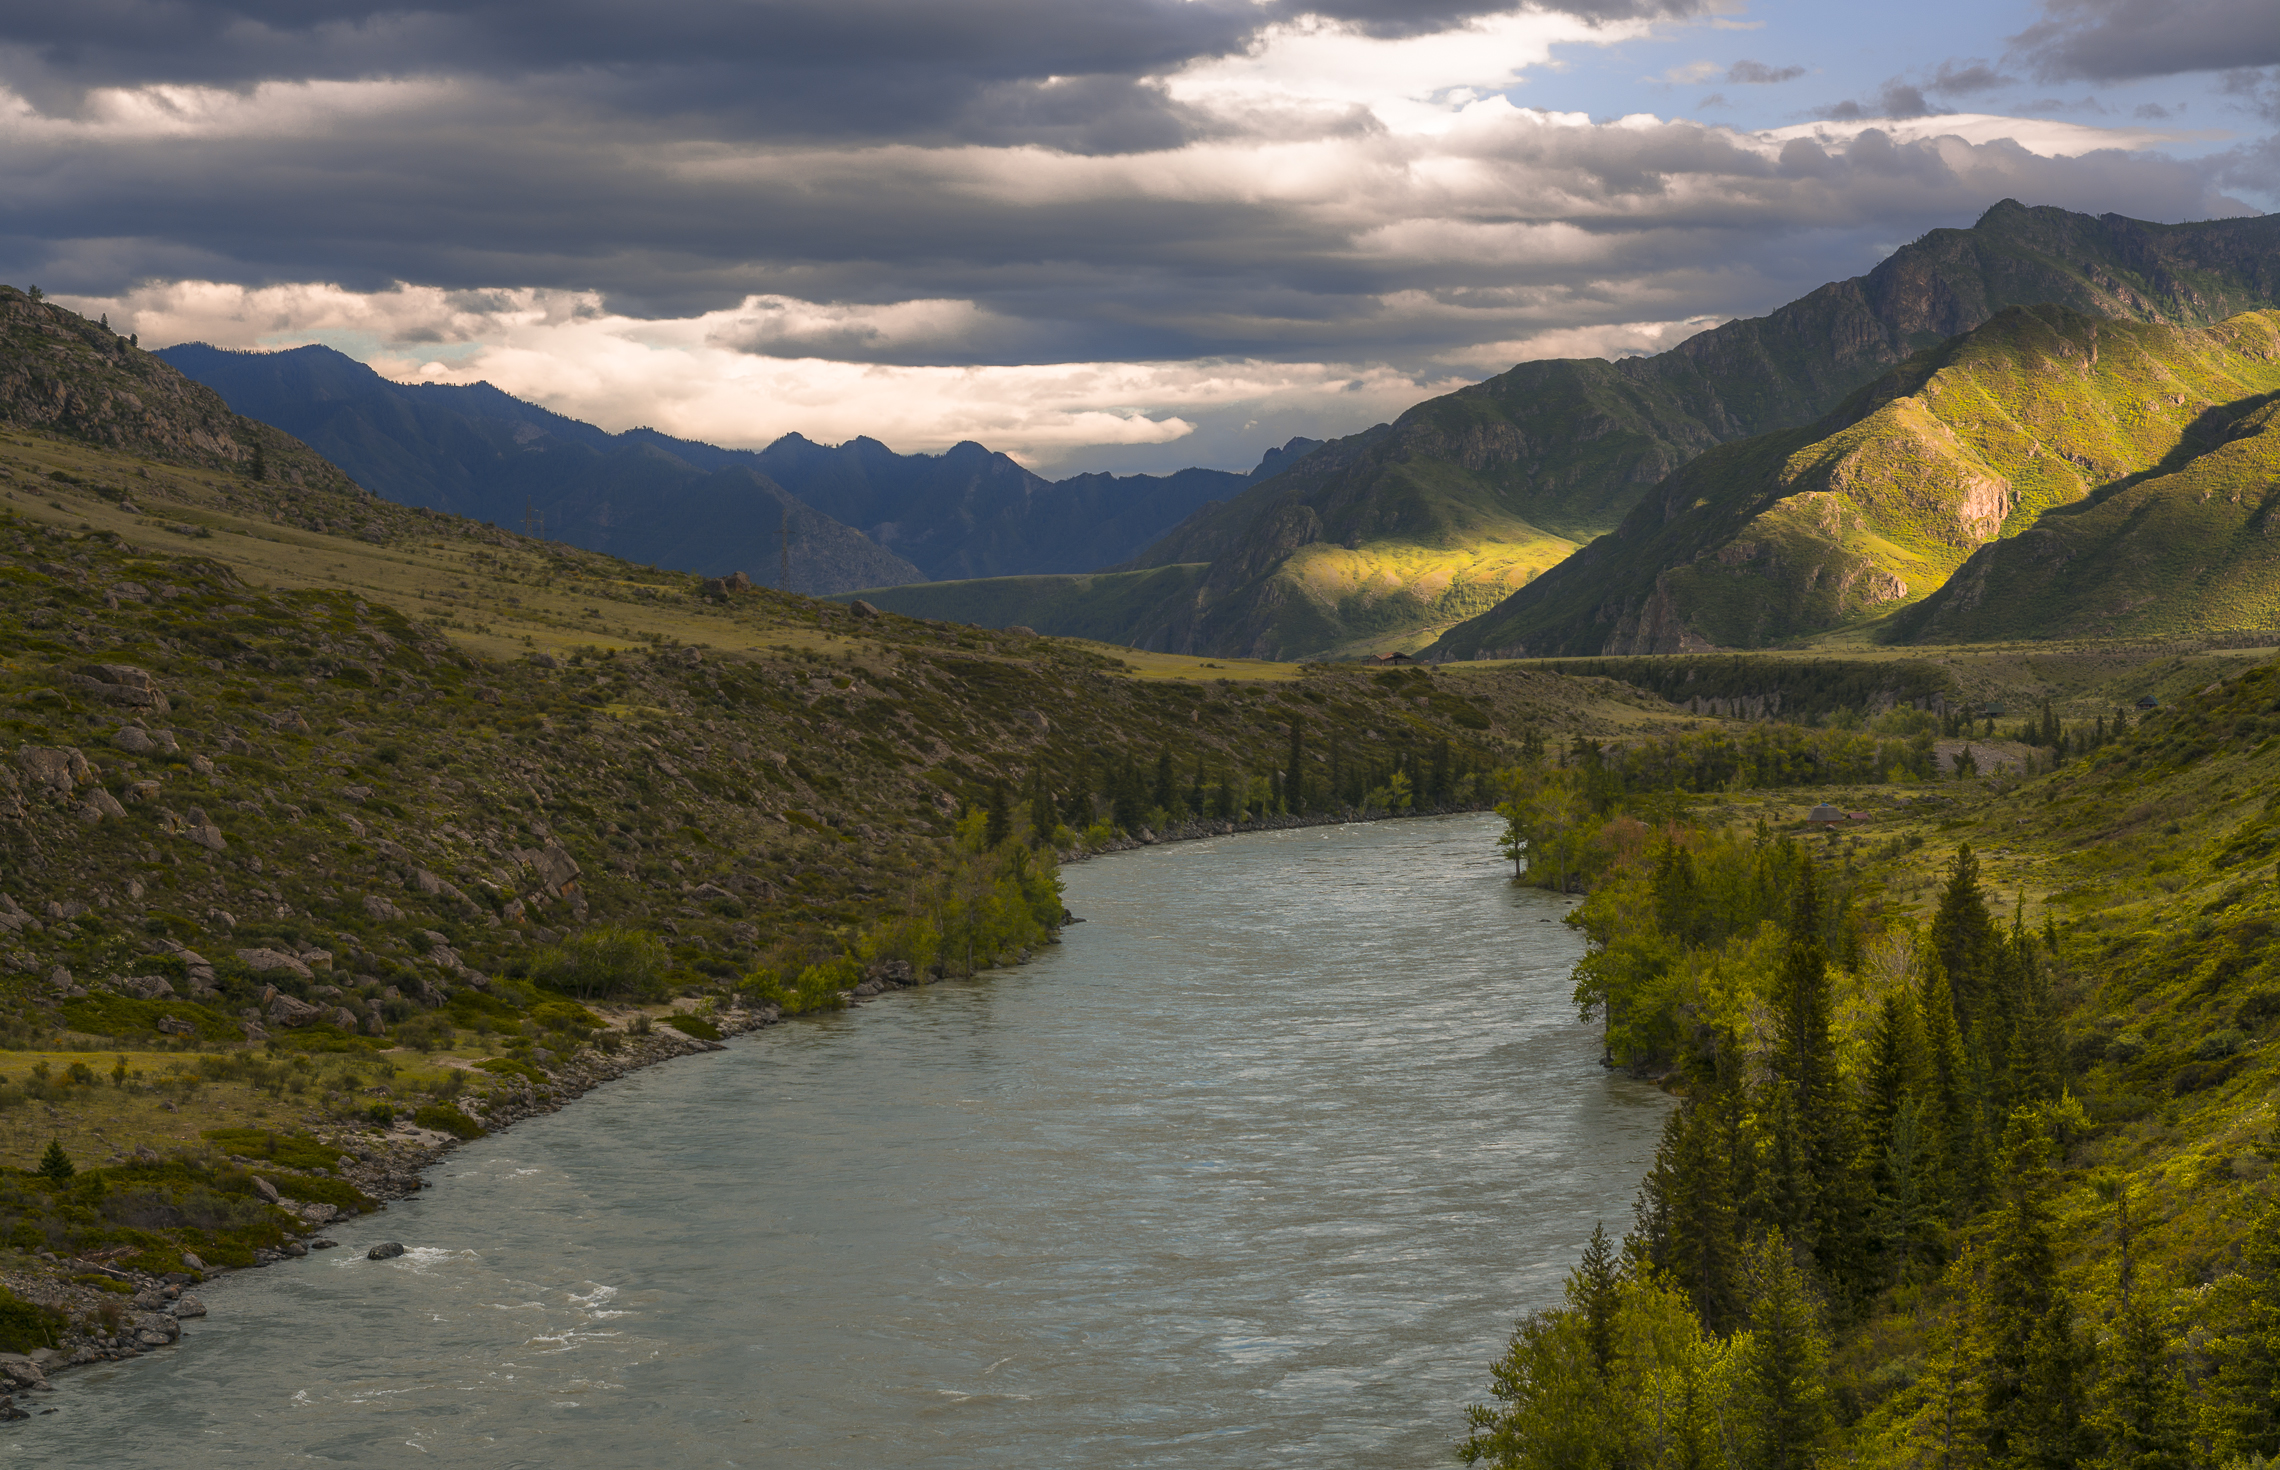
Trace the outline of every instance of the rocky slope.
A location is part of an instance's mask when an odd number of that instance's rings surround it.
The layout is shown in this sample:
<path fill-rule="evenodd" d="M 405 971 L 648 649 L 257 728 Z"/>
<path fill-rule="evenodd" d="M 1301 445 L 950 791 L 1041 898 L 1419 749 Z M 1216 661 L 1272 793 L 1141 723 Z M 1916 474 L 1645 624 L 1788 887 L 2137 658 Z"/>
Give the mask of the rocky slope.
<path fill-rule="evenodd" d="M 2015 308 L 1888 373 L 1817 424 L 1717 448 L 1670 477 L 1619 528 L 1489 613 L 1446 634 L 1435 647 L 1457 657 L 1497 654 L 1657 653 L 1766 646 L 1884 617 L 1931 597 L 1934 604 L 1893 618 L 1887 636 L 1906 638 L 2151 635 L 2263 626 L 2277 581 L 2260 537 L 2241 533 L 2260 523 L 2272 452 L 2257 411 L 2280 384 L 2280 314 L 2255 311 L 2209 327 L 2166 327 L 2091 318 L 2059 307 Z M 1939 591 L 1984 546 L 1974 571 L 1951 594 Z"/>

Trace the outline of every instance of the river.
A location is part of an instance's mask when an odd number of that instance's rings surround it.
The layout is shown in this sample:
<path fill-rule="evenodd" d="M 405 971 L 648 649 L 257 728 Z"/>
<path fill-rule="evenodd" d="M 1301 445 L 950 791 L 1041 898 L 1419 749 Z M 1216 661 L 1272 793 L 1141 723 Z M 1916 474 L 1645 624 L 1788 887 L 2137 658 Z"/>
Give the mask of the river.
<path fill-rule="evenodd" d="M 0 1429 L 0 1462 L 94 1468 L 142 1457 L 189 1465 L 964 1467 L 1310 1467 L 1443 1466 L 1518 1311 L 1552 1301 L 1595 1220 L 1620 1233 L 1666 1106 L 1653 1088 L 1605 1072 L 1568 996 L 1580 939 L 1556 921 L 1567 901 L 1507 885 L 1491 818 L 1463 816 L 1256 834 L 1121 853 L 1068 869 L 1068 905 L 1087 920 L 1028 965 L 778 1027 L 642 1073 L 451 1155 L 422 1197 L 334 1231 L 347 1248 L 213 1282 L 178 1348 L 67 1374 L 29 1405 L 59 1412 Z M 409 1247 L 396 1262 L 363 1259 L 384 1238 Z"/>

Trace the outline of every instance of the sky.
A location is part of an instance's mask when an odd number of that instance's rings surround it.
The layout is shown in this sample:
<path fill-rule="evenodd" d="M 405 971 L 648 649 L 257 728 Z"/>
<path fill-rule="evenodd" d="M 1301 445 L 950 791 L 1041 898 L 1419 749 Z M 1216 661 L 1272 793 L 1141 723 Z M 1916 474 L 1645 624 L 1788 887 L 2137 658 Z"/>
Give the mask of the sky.
<path fill-rule="evenodd" d="M 1645 353 L 1855 274 L 1931 228 L 1966 226 L 2000 198 L 2172 222 L 2280 209 L 2280 5 L 2271 0 L 1917 0 L 1904 6 L 1765 0 L 1101 0 L 79 0 L 37 8 L 16 0 L 0 33 L 0 276 L 139 334 L 143 345 L 335 346 L 399 381 L 482 382 L 616 431 L 634 426 L 752 448 L 794 431 L 828 444 L 865 434 L 912 453 L 974 439 L 1049 474 L 1251 466 L 1269 444 L 1352 432 L 1527 358 Z"/>

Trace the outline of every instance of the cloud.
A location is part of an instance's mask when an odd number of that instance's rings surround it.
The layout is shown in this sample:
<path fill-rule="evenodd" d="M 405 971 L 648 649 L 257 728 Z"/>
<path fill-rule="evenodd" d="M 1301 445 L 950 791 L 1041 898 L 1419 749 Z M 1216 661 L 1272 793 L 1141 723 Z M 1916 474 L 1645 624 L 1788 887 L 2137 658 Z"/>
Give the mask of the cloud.
<path fill-rule="evenodd" d="M 2280 13 L 2269 0 L 2043 0 L 2041 20 L 2011 38 L 2013 52 L 2043 80 L 2116 81 L 2280 65 Z"/>
<path fill-rule="evenodd" d="M 1967 63 L 1952 61 L 1943 62 L 1930 80 L 1925 83 L 1925 90 L 1949 96 L 1974 96 L 2016 85 L 2017 79 L 2000 72 L 1983 61 L 1975 59 Z"/>
<path fill-rule="evenodd" d="M 1727 71 L 1726 79 L 1729 83 L 1758 85 L 1777 84 L 1805 75 L 1805 67 L 1792 65 L 1776 69 L 1755 60 L 1737 60 Z"/>
<path fill-rule="evenodd" d="M 1997 84 L 1989 63 L 1960 60 L 1808 127 L 1760 133 L 1644 114 L 1610 119 L 1526 106 L 1531 78 L 1573 48 L 1611 46 L 1709 6 L 1586 1 L 1520 10 L 1484 3 L 988 0 L 957 6 L 792 0 L 760 6 L 459 0 L 425 9 L 251 0 L 90 0 L 34 17 L 0 48 L 0 252 L 20 279 L 87 302 L 150 340 L 325 341 L 406 372 L 477 373 L 607 423 L 647 417 L 739 441 L 793 427 L 825 439 L 874 412 L 911 446 L 978 437 L 1034 454 L 1176 455 L 1239 464 L 1258 444 L 1219 437 L 1257 418 L 1293 434 L 1352 430 L 1445 382 L 1536 353 L 1652 351 L 1679 324 L 1755 313 L 1872 265 L 1894 240 L 1969 221 L 2000 197 L 2171 221 L 2244 211 L 2225 189 L 2262 187 L 2259 154 L 2198 163 L 2153 152 L 2187 133 L 1936 112 L 1931 99 Z M 1727 70 L 1753 86 L 1802 74 L 1751 62 Z"/>

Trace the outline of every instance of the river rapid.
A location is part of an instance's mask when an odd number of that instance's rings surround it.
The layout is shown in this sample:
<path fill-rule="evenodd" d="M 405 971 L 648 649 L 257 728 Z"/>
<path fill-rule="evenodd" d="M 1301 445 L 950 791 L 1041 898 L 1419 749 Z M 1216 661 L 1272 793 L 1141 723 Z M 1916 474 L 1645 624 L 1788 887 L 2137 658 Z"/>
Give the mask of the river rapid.
<path fill-rule="evenodd" d="M 1246 835 L 1118 853 L 1067 870 L 1068 906 L 1086 920 L 1028 965 L 770 1029 L 631 1077 L 448 1157 L 423 1196 L 335 1230 L 344 1248 L 202 1287 L 210 1311 L 173 1350 L 63 1375 L 28 1406 L 58 1412 L 0 1429 L 0 1464 L 112 1468 L 128 1457 L 186 1465 L 965 1467 L 1309 1467 L 1444 1466 L 1518 1312 L 1553 1301 L 1595 1220 L 1620 1234 L 1667 1104 L 1652 1087 L 1607 1073 L 1569 998 L 1580 939 L 1557 921 L 1568 901 L 1508 885 L 1491 817 L 1459 816 Z M 408 1246 L 398 1261 L 363 1259 L 383 1239 Z"/>

